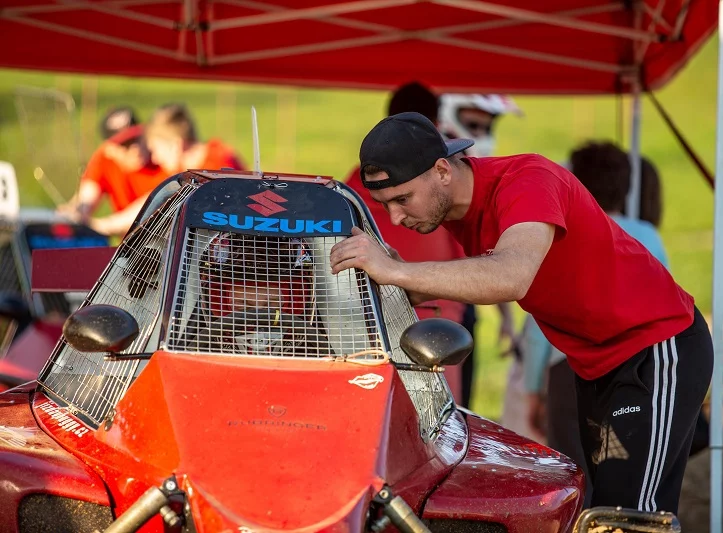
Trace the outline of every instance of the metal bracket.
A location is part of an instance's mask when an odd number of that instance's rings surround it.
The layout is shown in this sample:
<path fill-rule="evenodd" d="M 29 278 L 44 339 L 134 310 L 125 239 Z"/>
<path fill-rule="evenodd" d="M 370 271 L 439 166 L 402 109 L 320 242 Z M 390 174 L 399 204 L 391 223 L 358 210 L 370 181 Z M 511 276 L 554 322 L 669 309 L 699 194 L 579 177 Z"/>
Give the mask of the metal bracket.
<path fill-rule="evenodd" d="M 385 484 L 381 490 L 376 494 L 372 500 L 373 503 L 380 506 L 384 515 L 383 517 L 373 523 L 371 527 L 375 533 L 379 533 L 392 524 L 402 533 L 430 533 L 430 531 L 409 505 L 399 496 L 395 496 L 391 488 Z"/>
<path fill-rule="evenodd" d="M 595 507 L 586 510 L 581 513 L 574 528 L 574 533 L 591 533 L 601 528 L 612 531 L 620 531 L 624 533 L 681 533 L 681 525 L 674 514 L 666 512 L 647 512 L 624 508 L 619 507 Z"/>

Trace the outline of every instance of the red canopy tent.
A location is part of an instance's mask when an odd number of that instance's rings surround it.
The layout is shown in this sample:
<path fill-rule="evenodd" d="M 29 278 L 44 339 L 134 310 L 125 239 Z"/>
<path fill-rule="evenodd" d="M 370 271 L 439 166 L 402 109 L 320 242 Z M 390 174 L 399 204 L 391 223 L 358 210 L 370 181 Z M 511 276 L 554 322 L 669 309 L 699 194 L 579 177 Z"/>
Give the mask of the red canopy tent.
<path fill-rule="evenodd" d="M 518 93 L 602 93 L 631 92 L 636 79 L 644 89 L 660 88 L 679 69 L 717 27 L 717 2 L 710 0 L 519 0 L 515 2 L 462 0 L 0 0 L 0 32 L 4 44 L 0 50 L 0 67 L 127 75 L 224 80 L 281 84 L 389 89 L 415 78 L 443 91 L 500 91 Z"/>
<path fill-rule="evenodd" d="M 660 88 L 674 75 L 718 27 L 719 1 L 711 0 L 515 0 L 514 4 L 501 0 L 0 0 L 0 67 L 137 76 L 188 78 L 327 87 L 390 89 L 411 80 L 419 80 L 440 91 L 558 94 L 633 93 Z M 716 191 L 716 245 L 714 253 L 714 332 L 716 364 L 713 380 L 712 413 L 711 531 L 722 533 L 723 471 L 723 319 L 723 186 Z M 723 69 L 719 69 L 717 172 L 723 174 Z M 639 98 L 635 98 L 631 152 L 639 152 Z M 639 159 L 633 157 L 633 191 L 638 191 Z M 627 211 L 637 213 L 638 198 L 632 193 Z"/>

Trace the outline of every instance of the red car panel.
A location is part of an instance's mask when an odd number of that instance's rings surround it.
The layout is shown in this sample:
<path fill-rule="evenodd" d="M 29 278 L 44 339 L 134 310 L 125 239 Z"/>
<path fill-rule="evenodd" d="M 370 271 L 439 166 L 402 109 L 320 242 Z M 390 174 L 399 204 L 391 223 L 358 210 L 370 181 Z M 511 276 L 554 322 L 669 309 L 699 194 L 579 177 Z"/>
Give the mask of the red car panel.
<path fill-rule="evenodd" d="M 526 533 L 533 532 L 550 533 L 570 531 L 582 506 L 584 487 L 584 474 L 574 463 L 554 450 L 533 442 L 467 411 L 466 416 L 469 427 L 469 450 L 464 460 L 429 498 L 424 509 L 424 518 L 431 519 L 448 518 L 489 521 L 503 524 L 510 533 Z"/>

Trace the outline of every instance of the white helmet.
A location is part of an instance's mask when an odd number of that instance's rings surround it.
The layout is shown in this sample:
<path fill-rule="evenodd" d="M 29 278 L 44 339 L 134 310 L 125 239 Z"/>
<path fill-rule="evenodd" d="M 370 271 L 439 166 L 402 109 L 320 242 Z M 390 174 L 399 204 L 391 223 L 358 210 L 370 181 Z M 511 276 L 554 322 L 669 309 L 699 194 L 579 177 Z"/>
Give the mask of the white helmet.
<path fill-rule="evenodd" d="M 459 112 L 463 109 L 474 109 L 486 112 L 494 117 L 510 113 L 522 115 L 522 112 L 510 96 L 494 94 L 487 95 L 475 94 L 445 94 L 441 96 L 440 113 L 440 124 L 439 129 L 443 135 L 449 138 L 469 138 L 474 140 L 475 144 L 466 151 L 466 155 L 481 157 L 492 155 L 495 144 L 494 134 L 490 131 L 480 135 L 470 131 L 459 121 Z"/>

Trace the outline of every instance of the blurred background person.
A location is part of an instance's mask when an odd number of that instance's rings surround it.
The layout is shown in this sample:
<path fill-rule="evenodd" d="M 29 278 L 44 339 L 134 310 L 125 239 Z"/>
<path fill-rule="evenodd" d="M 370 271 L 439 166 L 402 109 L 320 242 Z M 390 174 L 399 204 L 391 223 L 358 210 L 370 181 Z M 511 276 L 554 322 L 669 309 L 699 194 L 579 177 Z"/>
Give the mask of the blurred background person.
<path fill-rule="evenodd" d="M 167 177 L 161 168 L 151 162 L 150 155 L 143 138 L 143 130 L 133 109 L 126 106 L 111 108 L 101 121 L 99 129 L 104 141 L 91 156 L 80 181 L 78 192 L 68 203 L 58 208 L 59 212 L 86 224 L 103 235 L 123 235 L 128 229 L 143 205 L 148 194 Z M 109 216 L 98 218 L 93 216 L 101 201 L 106 195 L 114 212 Z"/>
<path fill-rule="evenodd" d="M 522 115 L 522 111 L 511 97 L 505 95 L 491 94 L 487 95 L 477 94 L 461 94 L 449 93 L 441 96 L 440 121 L 439 130 L 446 137 L 450 139 L 459 138 L 469 138 L 474 140 L 475 144 L 465 151 L 466 155 L 474 157 L 487 157 L 493 155 L 496 145 L 495 127 L 500 117 L 509 114 Z"/>
<path fill-rule="evenodd" d="M 569 160 L 569 169 L 584 185 L 607 214 L 628 233 L 646 247 L 652 255 L 667 267 L 667 255 L 657 229 L 662 213 L 659 177 L 656 170 L 648 160 L 644 159 L 641 181 L 640 211 L 641 219 L 630 219 L 623 215 L 630 186 L 631 167 L 629 154 L 611 142 L 594 142 L 590 141 L 572 151 Z M 525 384 L 528 395 L 530 423 L 536 425 L 545 435 L 548 445 L 573 459 L 583 470 L 588 478 L 588 495 L 592 492 L 580 437 L 580 423 L 577 412 L 574 374 L 564 354 L 550 344 L 534 320 L 528 316 L 523 332 Z M 586 500 L 586 507 L 590 503 L 589 495 Z"/>
<path fill-rule="evenodd" d="M 427 235 L 410 232 L 392 223 L 388 214 L 383 206 L 372 199 L 370 193 L 362 184 L 358 166 L 351 171 L 345 183 L 357 192 L 368 207 L 386 244 L 393 248 L 405 261 L 439 261 L 465 257 L 461 247 L 451 235 L 442 227 Z M 438 124 L 439 99 L 430 89 L 417 82 L 411 82 L 400 87 L 392 94 L 388 104 L 387 116 L 409 111 L 414 111 L 424 115 L 434 123 Z M 443 300 L 435 300 L 416 307 L 415 311 L 420 319 L 438 316 L 462 323 L 467 306 L 463 303 Z M 462 370 L 459 366 L 445 368 L 445 376 L 457 404 L 468 407 L 469 395 L 463 396 L 461 377 Z M 465 361 L 470 361 L 475 357 L 472 353 Z"/>
<path fill-rule="evenodd" d="M 145 138 L 152 155 L 153 162 L 161 167 L 166 174 L 170 176 L 189 169 L 214 169 L 229 168 L 237 170 L 246 170 L 245 166 L 242 160 L 233 150 L 218 139 L 213 138 L 205 142 L 200 140 L 195 123 L 188 109 L 183 104 L 171 103 L 159 107 L 153 114 L 146 126 Z"/>
<path fill-rule="evenodd" d="M 668 268 L 668 259 L 661 238 L 655 225 L 643 217 L 643 206 L 646 216 L 656 215 L 656 222 L 659 223 L 661 214 L 659 190 L 659 182 L 657 189 L 658 195 L 657 200 L 650 196 L 656 192 L 655 179 L 651 172 L 656 174 L 650 162 L 644 159 L 640 162 L 647 170 L 641 173 L 641 210 L 639 219 L 628 218 L 624 215 L 626 199 L 630 188 L 631 167 L 629 154 L 611 142 L 589 142 L 570 153 L 570 170 L 591 193 L 601 207 L 620 227 L 646 247 L 651 254 Z M 646 185 L 644 192 L 642 185 L 642 174 L 646 175 L 645 179 Z"/>
<path fill-rule="evenodd" d="M 410 82 L 400 87 L 392 94 L 388 104 L 387 116 L 411 111 L 420 113 L 437 125 L 443 135 L 450 137 L 461 136 L 481 141 L 481 146 L 476 150 L 475 145 L 465 154 L 472 156 L 487 155 L 494 143 L 489 141 L 491 134 L 491 124 L 500 116 L 508 112 L 520 112 L 510 99 L 494 95 L 443 95 L 441 99 L 427 87 L 418 82 Z M 384 207 L 372 199 L 368 191 L 362 184 L 358 166 L 347 177 L 346 183 L 360 195 L 369 208 L 387 244 L 397 251 L 405 261 L 440 261 L 464 257 L 463 249 L 450 234 L 441 227 L 428 235 L 406 232 L 399 226 L 393 225 Z M 420 319 L 439 316 L 461 323 L 475 337 L 477 318 L 475 306 L 456 302 L 439 300 L 416 307 Z M 462 368 L 452 367 L 446 369 L 445 375 L 458 405 L 469 408 L 473 389 L 474 377 L 474 353 L 464 360 Z M 499 339 L 506 338 L 514 343 L 514 324 L 510 305 L 506 303 L 498 305 L 502 318 Z M 456 121 L 440 119 L 440 113 L 460 118 Z M 484 133 L 476 126 L 485 120 Z"/>
<path fill-rule="evenodd" d="M 509 114 L 522 115 L 522 112 L 513 99 L 505 95 L 491 94 L 459 94 L 451 93 L 442 95 L 441 99 L 439 131 L 448 139 L 461 138 L 469 138 L 474 140 L 475 144 L 465 151 L 465 155 L 473 157 L 492 157 L 496 145 L 495 128 L 501 116 Z M 501 315 L 501 321 L 498 342 L 504 354 L 512 354 L 514 358 L 509 371 L 503 404 L 501 423 L 506 427 L 520 434 L 541 440 L 541 436 L 528 423 L 522 365 L 515 328 L 511 304 L 506 303 L 498 305 Z M 462 364 L 463 397 L 469 402 L 474 381 L 474 358 L 470 357 Z M 466 306 L 464 324 L 472 331 L 477 320 L 475 306 Z"/>

